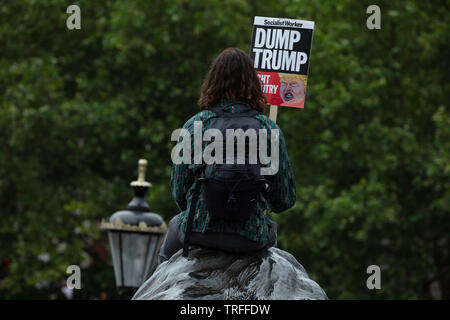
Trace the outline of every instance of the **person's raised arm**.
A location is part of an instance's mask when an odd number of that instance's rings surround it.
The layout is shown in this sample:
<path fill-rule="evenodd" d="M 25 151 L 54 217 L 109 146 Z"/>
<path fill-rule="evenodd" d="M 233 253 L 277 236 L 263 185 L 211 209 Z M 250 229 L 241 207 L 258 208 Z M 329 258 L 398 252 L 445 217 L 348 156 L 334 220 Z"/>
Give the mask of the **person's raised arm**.
<path fill-rule="evenodd" d="M 290 208 L 296 203 L 296 184 L 293 171 L 291 167 L 283 134 L 276 124 L 272 122 L 271 129 L 278 129 L 279 163 L 278 171 L 273 175 L 267 177 L 270 182 L 269 188 L 264 196 L 268 202 L 269 210 L 278 213 Z M 271 135 L 269 132 L 268 143 L 270 146 Z"/>

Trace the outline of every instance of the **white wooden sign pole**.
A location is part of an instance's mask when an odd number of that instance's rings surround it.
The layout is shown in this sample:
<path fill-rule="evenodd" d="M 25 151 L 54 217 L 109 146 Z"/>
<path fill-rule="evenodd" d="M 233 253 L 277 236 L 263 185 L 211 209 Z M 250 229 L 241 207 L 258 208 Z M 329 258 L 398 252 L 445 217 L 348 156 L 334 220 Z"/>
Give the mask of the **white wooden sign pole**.
<path fill-rule="evenodd" d="M 270 105 L 270 111 L 269 118 L 275 122 L 276 124 L 278 109 L 278 105 Z"/>

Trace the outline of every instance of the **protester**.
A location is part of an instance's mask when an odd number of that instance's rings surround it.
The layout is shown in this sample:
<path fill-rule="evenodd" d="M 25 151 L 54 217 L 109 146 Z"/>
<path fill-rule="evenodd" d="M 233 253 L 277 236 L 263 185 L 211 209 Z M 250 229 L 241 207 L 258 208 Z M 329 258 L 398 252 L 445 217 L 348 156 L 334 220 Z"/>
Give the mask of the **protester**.
<path fill-rule="evenodd" d="M 215 59 L 203 84 L 198 104 L 201 110 L 184 124 L 183 129 L 187 130 L 192 137 L 191 159 L 190 163 L 179 163 L 173 165 L 171 184 L 173 196 L 181 212 L 171 219 L 166 237 L 159 253 L 159 262 L 162 263 L 188 244 L 219 249 L 229 252 L 240 253 L 252 252 L 277 245 L 277 225 L 264 212 L 268 210 L 279 213 L 293 206 L 296 199 L 296 187 L 294 175 L 289 161 L 284 138 L 276 123 L 265 116 L 266 99 L 261 88 L 261 83 L 253 66 L 253 62 L 245 52 L 236 48 L 230 48 L 225 50 Z M 278 169 L 275 174 L 260 176 L 253 185 L 261 192 L 253 193 L 245 205 L 243 200 L 246 195 L 240 179 L 223 196 L 227 201 L 223 206 L 222 215 L 219 219 L 215 212 L 210 212 L 212 207 L 221 207 L 221 194 L 216 192 L 217 201 L 209 197 L 212 193 L 209 178 L 202 178 L 209 169 L 209 177 L 214 176 L 214 170 L 224 169 L 230 172 L 238 167 L 226 164 L 214 166 L 194 161 L 194 128 L 196 122 L 201 122 L 203 131 L 215 126 L 225 130 L 226 122 L 235 126 L 241 122 L 246 129 L 248 123 L 256 124 L 261 129 L 267 130 L 267 145 L 271 146 L 273 132 L 277 132 L 278 154 Z M 231 218 L 233 212 L 239 212 L 244 216 Z M 248 212 L 242 209 L 243 205 L 251 206 Z M 251 176 L 250 172 L 241 176 Z M 242 208 L 236 208 L 236 204 Z"/>

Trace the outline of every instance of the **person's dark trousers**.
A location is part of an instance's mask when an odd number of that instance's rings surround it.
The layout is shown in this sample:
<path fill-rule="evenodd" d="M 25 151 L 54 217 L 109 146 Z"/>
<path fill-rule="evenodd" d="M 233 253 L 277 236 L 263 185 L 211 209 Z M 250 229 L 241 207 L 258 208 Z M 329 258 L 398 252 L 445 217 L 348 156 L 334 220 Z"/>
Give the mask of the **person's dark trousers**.
<path fill-rule="evenodd" d="M 274 221 L 270 220 L 269 231 L 269 240 L 265 243 L 256 242 L 239 235 L 230 233 L 224 233 L 206 232 L 204 233 L 192 232 L 190 238 L 190 244 L 204 247 L 215 248 L 233 253 L 241 253 L 257 251 L 267 247 L 277 246 L 277 225 Z M 167 233 L 159 253 L 158 258 L 159 264 L 167 260 L 178 251 L 183 248 L 184 240 L 184 233 L 178 226 L 178 214 L 170 220 Z"/>

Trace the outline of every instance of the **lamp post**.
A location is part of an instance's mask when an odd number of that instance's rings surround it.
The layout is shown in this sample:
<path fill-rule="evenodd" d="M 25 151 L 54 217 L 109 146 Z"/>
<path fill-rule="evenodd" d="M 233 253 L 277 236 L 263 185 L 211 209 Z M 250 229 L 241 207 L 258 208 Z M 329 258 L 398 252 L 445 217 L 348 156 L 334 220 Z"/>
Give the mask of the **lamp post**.
<path fill-rule="evenodd" d="M 109 221 L 103 220 L 101 224 L 101 230 L 108 232 L 109 241 L 114 269 L 116 284 L 118 288 L 138 288 L 152 274 L 157 263 L 157 256 L 167 229 L 167 225 L 159 215 L 150 212 L 149 206 L 144 198 L 151 184 L 145 180 L 145 176 L 147 164 L 147 160 L 141 158 L 138 163 L 138 180 L 130 183 L 134 193 L 134 197 L 128 205 L 127 209 L 116 212 L 110 217 Z"/>

